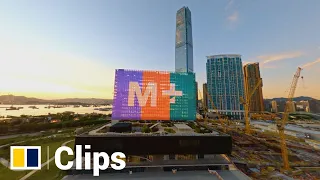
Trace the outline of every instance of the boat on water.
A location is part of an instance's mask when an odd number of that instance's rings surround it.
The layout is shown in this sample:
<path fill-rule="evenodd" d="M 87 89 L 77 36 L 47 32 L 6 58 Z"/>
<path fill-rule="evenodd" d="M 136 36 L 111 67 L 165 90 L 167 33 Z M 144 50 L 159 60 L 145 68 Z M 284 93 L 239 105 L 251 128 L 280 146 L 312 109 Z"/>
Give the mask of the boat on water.
<path fill-rule="evenodd" d="M 38 107 L 34 106 L 30 106 L 27 108 L 36 109 L 40 109 Z"/>
<path fill-rule="evenodd" d="M 60 105 L 55 105 L 57 106 L 53 106 L 53 108 L 64 108 L 64 107 Z"/>
<path fill-rule="evenodd" d="M 55 107 L 50 105 L 46 107 L 44 107 L 49 109 L 51 108 L 53 108 Z"/>
<path fill-rule="evenodd" d="M 11 107 L 5 109 L 8 110 L 19 110 L 20 108 L 19 107 L 15 107 L 11 106 Z"/>
<path fill-rule="evenodd" d="M 110 111 L 112 109 L 110 108 L 99 108 L 99 111 Z"/>

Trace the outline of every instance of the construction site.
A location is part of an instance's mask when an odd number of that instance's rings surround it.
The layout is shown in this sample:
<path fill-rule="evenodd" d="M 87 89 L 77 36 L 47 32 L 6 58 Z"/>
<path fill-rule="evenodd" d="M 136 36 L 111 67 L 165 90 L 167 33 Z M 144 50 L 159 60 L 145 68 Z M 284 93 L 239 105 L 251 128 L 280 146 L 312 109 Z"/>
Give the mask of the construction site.
<path fill-rule="evenodd" d="M 301 122 L 289 122 L 299 128 L 293 129 L 287 126 L 290 115 L 290 104 L 293 100 L 298 81 L 303 78 L 300 74 L 303 68 L 298 67 L 291 83 L 284 112 L 279 116 L 273 113 L 251 113 L 251 98 L 257 89 L 261 88 L 262 79 L 258 80 L 254 86 L 250 85 L 245 80 L 245 97 L 241 98 L 241 102 L 244 106 L 244 120 L 229 120 L 227 116 L 222 115 L 215 106 L 215 103 L 205 87 L 203 93 L 208 103 L 213 109 L 214 116 L 209 116 L 210 110 L 204 108 L 204 118 L 198 118 L 198 123 L 208 128 L 216 129 L 231 135 L 233 143 L 232 153 L 230 157 L 238 169 L 254 179 L 320 179 L 320 162 L 319 133 L 318 129 L 319 123 L 315 121 L 308 121 L 313 130 L 306 129 L 300 133 L 300 126 Z M 264 122 L 260 122 L 252 119 L 260 119 L 265 118 Z M 265 127 L 274 127 L 274 129 Z M 302 124 L 306 124 L 305 120 Z"/>

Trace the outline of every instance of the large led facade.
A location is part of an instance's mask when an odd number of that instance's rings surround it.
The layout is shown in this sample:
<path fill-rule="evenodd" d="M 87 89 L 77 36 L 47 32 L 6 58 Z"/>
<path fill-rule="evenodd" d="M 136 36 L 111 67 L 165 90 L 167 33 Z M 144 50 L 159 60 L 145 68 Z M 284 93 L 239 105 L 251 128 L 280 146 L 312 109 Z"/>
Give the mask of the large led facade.
<path fill-rule="evenodd" d="M 115 81 L 113 105 L 112 115 L 112 119 L 117 120 L 195 120 L 196 116 L 195 95 L 195 77 L 194 73 L 174 73 L 162 71 L 147 71 L 131 70 L 117 69 L 115 75 Z"/>

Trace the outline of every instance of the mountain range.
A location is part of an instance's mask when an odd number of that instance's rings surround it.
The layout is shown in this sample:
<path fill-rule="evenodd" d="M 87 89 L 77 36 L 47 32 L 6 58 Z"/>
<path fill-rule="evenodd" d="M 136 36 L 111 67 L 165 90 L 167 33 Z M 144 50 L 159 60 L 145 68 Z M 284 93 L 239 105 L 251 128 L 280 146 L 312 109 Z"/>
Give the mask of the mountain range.
<path fill-rule="evenodd" d="M 7 95 L 4 95 L 0 96 L 0 104 L 17 104 L 21 105 L 28 104 L 112 104 L 112 99 L 106 99 L 86 98 L 71 98 L 52 100 L 46 100 L 37 98 L 21 96 Z"/>
<path fill-rule="evenodd" d="M 18 104 L 22 105 L 27 104 L 112 104 L 113 99 L 107 99 L 87 98 L 71 98 L 52 100 L 46 100 L 37 98 L 21 96 L 7 95 L 1 95 L 0 98 L 0 104 Z M 299 96 L 301 97 L 296 97 L 292 100 L 296 101 L 298 101 L 317 100 L 314 98 L 305 96 Z M 265 99 L 265 101 L 270 101 L 274 100 L 279 101 L 284 101 L 288 98 L 280 97 L 279 98 Z"/>
<path fill-rule="evenodd" d="M 314 100 L 318 100 L 316 99 L 311 97 L 305 96 L 301 96 L 293 98 L 293 101 L 301 101 Z M 264 100 L 268 100 L 273 101 L 271 100 L 280 101 L 285 101 L 288 99 L 284 97 L 277 97 L 279 98 L 266 99 Z"/>

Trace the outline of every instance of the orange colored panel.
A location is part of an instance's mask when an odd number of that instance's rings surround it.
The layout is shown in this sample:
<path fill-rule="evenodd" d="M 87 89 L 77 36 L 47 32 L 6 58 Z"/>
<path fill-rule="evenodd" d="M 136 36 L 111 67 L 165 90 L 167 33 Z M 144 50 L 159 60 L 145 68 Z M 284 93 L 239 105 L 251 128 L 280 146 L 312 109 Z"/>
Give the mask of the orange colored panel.
<path fill-rule="evenodd" d="M 144 71 L 143 74 L 143 85 L 142 89 L 145 90 L 147 86 L 148 83 L 155 83 L 157 87 L 156 103 L 156 107 L 151 106 L 151 97 L 149 97 L 145 106 L 141 108 L 141 119 L 144 120 L 170 120 L 170 96 L 166 95 L 162 96 L 162 91 L 171 89 L 170 88 L 170 73 L 166 72 L 150 71 Z"/>

